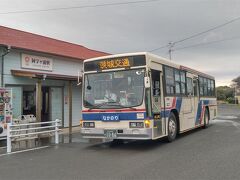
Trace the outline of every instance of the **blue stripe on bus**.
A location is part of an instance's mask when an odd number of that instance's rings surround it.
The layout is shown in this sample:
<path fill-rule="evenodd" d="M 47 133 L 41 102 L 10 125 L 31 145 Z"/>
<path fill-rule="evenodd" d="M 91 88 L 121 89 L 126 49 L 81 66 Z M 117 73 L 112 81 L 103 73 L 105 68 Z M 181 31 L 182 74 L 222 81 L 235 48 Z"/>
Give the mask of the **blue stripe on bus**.
<path fill-rule="evenodd" d="M 163 118 L 168 117 L 169 117 L 170 113 L 170 110 L 164 110 L 166 111 L 161 111 L 160 115 L 162 116 L 160 117 L 165 117 Z"/>
<path fill-rule="evenodd" d="M 200 120 L 202 112 L 202 106 L 204 105 L 208 105 L 209 104 L 209 100 L 200 100 L 198 103 L 197 112 L 195 121 L 195 125 L 198 125 L 200 122 Z"/>
<path fill-rule="evenodd" d="M 123 120 L 144 120 L 142 119 L 146 118 L 146 112 L 139 112 L 127 113 L 123 112 L 125 113 L 88 113 L 81 115 L 83 116 L 83 120 L 98 120 L 102 121 L 102 117 L 105 116 L 118 116 L 120 121 Z M 137 114 L 143 113 L 144 114 L 144 118 L 140 119 L 141 118 L 137 118 Z"/>
<path fill-rule="evenodd" d="M 129 113 L 124 112 L 120 113 L 83 113 L 83 120 L 102 120 L 102 116 L 119 116 L 119 120 L 144 120 L 142 119 L 137 119 L 137 113 L 144 113 L 144 119 L 148 117 L 146 117 L 146 112 L 131 112 Z M 182 97 L 178 97 L 176 100 L 176 107 L 175 107 L 178 112 L 179 113 L 180 113 L 182 104 Z M 161 117 L 163 117 L 168 118 L 170 114 L 171 110 L 171 109 L 167 110 L 164 110 L 160 112 Z"/>
<path fill-rule="evenodd" d="M 182 97 L 178 97 L 176 103 L 176 108 L 179 114 L 180 114 L 182 102 Z"/>
<path fill-rule="evenodd" d="M 202 101 L 199 101 L 198 104 L 196 117 L 195 121 L 195 125 L 199 124 L 202 110 Z"/>
<path fill-rule="evenodd" d="M 178 97 L 177 99 L 176 97 L 176 107 L 175 108 L 178 112 L 179 113 L 180 113 L 182 104 L 182 97 Z M 168 118 L 172 109 L 169 109 L 161 111 L 160 115 L 162 116 L 160 117 Z"/>

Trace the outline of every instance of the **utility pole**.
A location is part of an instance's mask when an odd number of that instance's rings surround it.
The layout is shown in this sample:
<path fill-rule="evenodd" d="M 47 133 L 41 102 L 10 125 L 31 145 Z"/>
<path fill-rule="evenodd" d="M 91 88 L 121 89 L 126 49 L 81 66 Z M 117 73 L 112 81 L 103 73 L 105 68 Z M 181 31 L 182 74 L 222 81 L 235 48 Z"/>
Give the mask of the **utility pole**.
<path fill-rule="evenodd" d="M 235 90 L 235 94 L 234 101 L 235 99 L 235 104 L 237 104 L 237 96 L 236 98 L 237 94 L 237 91 L 236 93 L 237 89 L 237 84 L 236 82 L 234 86 Z"/>
<path fill-rule="evenodd" d="M 168 49 L 169 56 L 170 61 L 172 58 L 172 53 L 173 49 L 172 49 L 175 44 L 174 42 L 169 42 L 168 46 L 169 44 L 169 51 Z"/>

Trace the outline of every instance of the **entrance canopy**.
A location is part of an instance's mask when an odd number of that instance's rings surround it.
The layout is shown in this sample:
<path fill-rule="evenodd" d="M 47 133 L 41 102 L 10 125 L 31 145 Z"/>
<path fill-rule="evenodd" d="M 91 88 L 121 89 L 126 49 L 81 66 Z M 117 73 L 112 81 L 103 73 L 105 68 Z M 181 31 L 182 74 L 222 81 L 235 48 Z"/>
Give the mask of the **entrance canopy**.
<path fill-rule="evenodd" d="M 17 76 L 23 77 L 36 78 L 46 79 L 63 80 L 75 81 L 79 78 L 76 76 L 67 75 L 61 74 L 55 74 L 48 72 L 40 72 L 34 71 L 18 70 L 13 70 L 12 68 L 11 73 L 12 75 Z"/>

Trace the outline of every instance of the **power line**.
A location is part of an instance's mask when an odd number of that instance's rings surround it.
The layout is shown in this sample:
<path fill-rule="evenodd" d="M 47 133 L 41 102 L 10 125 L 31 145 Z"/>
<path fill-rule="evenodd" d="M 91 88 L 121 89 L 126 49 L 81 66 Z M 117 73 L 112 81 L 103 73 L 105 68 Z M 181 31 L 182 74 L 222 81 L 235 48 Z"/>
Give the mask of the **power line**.
<path fill-rule="evenodd" d="M 201 43 L 195 44 L 188 46 L 187 46 L 180 48 L 175 49 L 172 51 L 178 51 L 184 49 L 195 47 L 206 45 L 214 44 L 217 43 L 227 41 L 240 39 L 240 36 L 236 36 L 238 37 L 233 37 L 220 40 L 208 42 L 206 43 Z"/>
<path fill-rule="evenodd" d="M 203 31 L 199 33 L 197 33 L 188 37 L 174 42 L 175 44 L 178 43 L 182 42 L 187 40 L 201 35 L 217 29 L 223 27 L 236 21 L 240 20 L 240 17 L 238 17 L 236 18 L 231 20 L 219 25 L 209 29 L 205 31 Z"/>
<path fill-rule="evenodd" d="M 99 4 L 93 5 L 77 6 L 68 7 L 52 8 L 47 9 L 31 10 L 16 11 L 2 12 L 0 13 L 1 15 L 6 14 L 15 14 L 26 13 L 41 12 L 54 11 L 65 10 L 76 9 L 93 8 L 98 7 L 113 6 L 122 5 L 133 4 L 144 3 L 148 3 L 153 2 L 160 1 L 162 0 L 141 0 L 137 1 L 131 1 L 125 2 L 109 3 Z"/>
<path fill-rule="evenodd" d="M 224 23 L 213 27 L 204 31 L 197 33 L 182 39 L 181 40 L 175 41 L 171 43 L 171 47 L 176 44 L 193 38 L 209 32 L 223 27 L 236 21 L 240 20 L 240 17 L 236 17 L 238 18 L 235 18 Z M 161 47 L 150 50 L 150 52 L 151 52 L 165 48 L 170 47 L 169 44 L 168 45 L 162 46 Z"/>
<path fill-rule="evenodd" d="M 168 45 L 162 46 L 148 51 L 151 52 L 162 49 L 169 47 L 169 43 Z"/>

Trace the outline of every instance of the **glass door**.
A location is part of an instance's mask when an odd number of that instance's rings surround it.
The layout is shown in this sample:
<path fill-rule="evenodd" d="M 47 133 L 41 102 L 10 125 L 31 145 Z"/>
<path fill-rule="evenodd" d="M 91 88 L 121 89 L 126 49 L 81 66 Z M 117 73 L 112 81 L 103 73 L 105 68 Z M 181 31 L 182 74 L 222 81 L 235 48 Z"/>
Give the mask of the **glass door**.
<path fill-rule="evenodd" d="M 161 72 L 156 70 L 151 70 L 152 88 L 152 102 L 153 120 L 153 139 L 161 136 L 163 133 L 162 128 L 163 130 L 163 125 L 161 115 L 160 117 L 161 111 L 161 94 L 162 96 L 161 89 L 161 83 L 160 79 L 161 75 Z"/>

